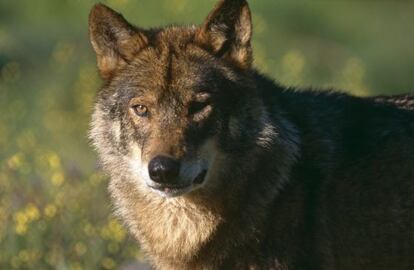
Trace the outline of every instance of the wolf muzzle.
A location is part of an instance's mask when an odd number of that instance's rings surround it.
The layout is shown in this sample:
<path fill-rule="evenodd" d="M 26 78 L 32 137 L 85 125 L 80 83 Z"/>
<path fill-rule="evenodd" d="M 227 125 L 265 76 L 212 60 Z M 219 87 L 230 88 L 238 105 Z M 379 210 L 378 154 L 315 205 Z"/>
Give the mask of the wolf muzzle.
<path fill-rule="evenodd" d="M 198 169 L 189 175 L 184 173 L 186 170 L 188 174 L 188 165 L 180 161 L 167 156 L 158 155 L 148 163 L 148 174 L 153 183 L 147 183 L 148 186 L 162 195 L 166 197 L 176 197 L 187 193 L 202 185 L 207 174 L 207 169 L 197 167 L 196 165 L 193 169 Z"/>

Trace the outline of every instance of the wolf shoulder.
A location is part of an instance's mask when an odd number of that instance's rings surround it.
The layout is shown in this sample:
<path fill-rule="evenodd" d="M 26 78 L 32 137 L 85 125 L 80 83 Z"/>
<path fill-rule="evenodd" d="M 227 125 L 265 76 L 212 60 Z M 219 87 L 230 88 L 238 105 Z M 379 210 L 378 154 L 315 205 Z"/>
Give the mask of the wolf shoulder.
<path fill-rule="evenodd" d="M 372 162 L 379 166 L 390 168 L 391 165 L 407 167 L 405 169 L 414 172 L 414 93 L 391 96 L 357 97 L 336 91 L 322 91 L 311 89 L 299 89 L 282 87 L 263 76 L 259 75 L 256 78 L 258 88 L 262 95 L 264 104 L 272 117 L 273 123 L 277 126 L 281 118 L 290 122 L 296 128 L 301 140 L 302 158 L 312 166 L 318 167 L 322 170 L 332 170 L 342 166 L 347 168 L 368 162 Z"/>
<path fill-rule="evenodd" d="M 292 88 L 286 88 L 272 82 L 265 77 L 256 77 L 257 85 L 262 96 L 264 104 L 277 121 L 279 116 L 285 117 L 297 127 L 302 136 L 312 136 L 313 132 L 322 139 L 328 137 L 339 142 L 349 140 L 357 145 L 361 143 L 371 144 L 384 142 L 388 139 L 406 138 L 411 140 L 414 136 L 414 93 L 410 93 L 391 96 L 358 97 L 334 90 L 323 90 Z"/>

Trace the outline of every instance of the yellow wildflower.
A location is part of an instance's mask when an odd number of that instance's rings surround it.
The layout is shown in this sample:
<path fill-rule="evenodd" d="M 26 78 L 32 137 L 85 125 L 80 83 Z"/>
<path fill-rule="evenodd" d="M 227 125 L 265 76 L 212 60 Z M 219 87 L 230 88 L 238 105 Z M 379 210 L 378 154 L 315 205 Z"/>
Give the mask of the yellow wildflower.
<path fill-rule="evenodd" d="M 107 257 L 103 259 L 102 262 L 102 266 L 106 269 L 111 269 L 115 267 L 115 263 L 113 259 Z"/>
<path fill-rule="evenodd" d="M 25 224 L 17 224 L 15 228 L 15 230 L 16 234 L 20 235 L 24 235 L 27 231 L 27 225 Z"/>
<path fill-rule="evenodd" d="M 20 167 L 23 161 L 24 156 L 23 155 L 22 153 L 17 153 L 10 158 L 9 159 L 7 163 L 10 168 L 12 169 L 16 169 Z"/>
<path fill-rule="evenodd" d="M 61 164 L 59 156 L 55 153 L 53 153 L 53 152 L 49 154 L 47 158 L 48 158 L 49 166 L 54 169 L 60 168 Z"/>
<path fill-rule="evenodd" d="M 26 207 L 25 211 L 27 216 L 28 217 L 30 221 L 36 220 L 40 218 L 40 212 L 38 208 L 34 204 L 30 203 L 26 206 Z"/>
<path fill-rule="evenodd" d="M 53 204 L 49 204 L 45 207 L 44 212 L 45 216 L 49 218 L 53 218 L 55 215 L 57 211 L 57 207 Z"/>
<path fill-rule="evenodd" d="M 55 173 L 54 173 L 51 179 L 53 185 L 57 186 L 61 186 L 62 185 L 64 181 L 64 177 L 63 173 L 59 172 Z"/>

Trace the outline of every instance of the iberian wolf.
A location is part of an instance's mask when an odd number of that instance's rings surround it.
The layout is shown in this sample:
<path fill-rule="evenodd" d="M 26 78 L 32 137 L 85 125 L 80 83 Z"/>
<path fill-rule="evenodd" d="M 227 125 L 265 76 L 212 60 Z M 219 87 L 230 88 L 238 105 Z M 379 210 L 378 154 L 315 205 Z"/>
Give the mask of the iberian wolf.
<path fill-rule="evenodd" d="M 391 270 L 414 269 L 414 109 L 414 95 L 362 98 L 333 91 L 297 90 L 281 86 L 252 67 L 252 27 L 250 10 L 245 0 L 221 0 L 201 25 L 145 29 L 131 25 L 120 14 L 101 4 L 95 5 L 90 13 L 89 28 L 91 42 L 97 56 L 98 67 L 104 83 L 98 95 L 92 119 L 90 135 L 101 159 L 103 167 L 111 177 L 109 188 L 117 213 L 140 244 L 155 269 L 259 269 L 296 270 L 300 269 Z"/>

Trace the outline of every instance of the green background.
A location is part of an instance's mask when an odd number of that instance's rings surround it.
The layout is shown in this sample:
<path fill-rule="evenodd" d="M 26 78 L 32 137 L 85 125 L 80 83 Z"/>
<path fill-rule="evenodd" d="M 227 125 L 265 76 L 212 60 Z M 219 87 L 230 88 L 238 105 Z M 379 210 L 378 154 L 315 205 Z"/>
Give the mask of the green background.
<path fill-rule="evenodd" d="M 95 58 L 87 37 L 87 18 L 89 10 L 95 1 L 66 0 L 12 1 L 0 0 L 0 269 L 116 269 L 125 263 L 142 257 L 137 246 L 111 214 L 111 207 L 106 191 L 107 179 L 98 169 L 95 154 L 89 145 L 87 137 L 88 123 L 95 94 L 101 83 L 95 65 Z M 287 86 L 336 88 L 358 95 L 393 94 L 414 91 L 414 1 L 295 1 L 255 0 L 250 3 L 253 12 L 255 64 L 260 70 Z M 215 3 L 211 0 L 112 0 L 103 2 L 123 13 L 132 23 L 145 27 L 176 23 L 183 24 L 200 23 Z"/>

